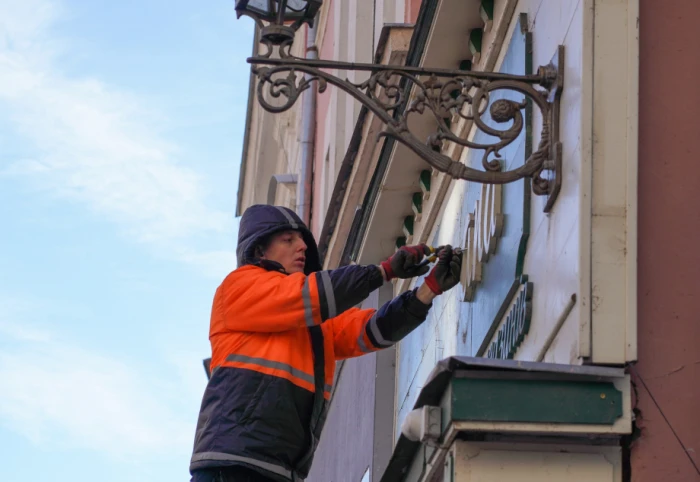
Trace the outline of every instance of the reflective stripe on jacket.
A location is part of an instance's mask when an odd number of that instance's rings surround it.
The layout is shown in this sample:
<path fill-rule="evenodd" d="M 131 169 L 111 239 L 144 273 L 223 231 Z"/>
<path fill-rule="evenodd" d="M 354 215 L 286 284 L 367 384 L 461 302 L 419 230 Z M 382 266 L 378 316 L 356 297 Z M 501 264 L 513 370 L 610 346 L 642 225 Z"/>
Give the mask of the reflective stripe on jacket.
<path fill-rule="evenodd" d="M 219 287 L 214 298 L 210 329 L 212 374 L 202 401 L 190 470 L 233 465 L 245 465 L 260 471 L 269 477 L 282 481 L 302 480 L 308 475 L 312 458 L 299 465 L 311 445 L 310 420 L 314 394 L 314 368 L 309 326 L 321 326 L 325 358 L 325 409 L 330 396 L 336 361 L 365 354 L 392 345 L 425 320 L 429 307 L 417 300 L 414 292 L 407 292 L 376 310 L 354 308 L 384 282 L 376 266 L 348 266 L 329 271 L 320 271 L 306 275 L 299 273 L 289 275 L 257 266 L 245 265 L 232 272 Z M 325 412 L 318 424 L 314 441 L 319 439 Z"/>

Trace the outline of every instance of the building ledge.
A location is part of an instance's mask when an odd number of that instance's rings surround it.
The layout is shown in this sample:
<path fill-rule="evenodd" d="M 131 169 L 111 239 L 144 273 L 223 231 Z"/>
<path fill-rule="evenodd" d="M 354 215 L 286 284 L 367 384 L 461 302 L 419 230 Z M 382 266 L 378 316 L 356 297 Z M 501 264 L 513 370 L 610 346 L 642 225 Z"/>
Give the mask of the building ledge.
<path fill-rule="evenodd" d="M 388 139 L 384 143 L 363 202 L 353 213 L 356 217 L 347 245 L 346 253 L 349 260 L 361 264 L 374 263 L 391 254 L 403 240 L 408 243 L 427 242 L 435 226 L 451 181 L 451 176 L 434 171 L 421 159 L 404 145 Z M 490 71 L 494 68 L 517 2 L 512 0 L 503 3 L 493 21 L 485 29 L 480 0 L 471 0 L 462 2 L 422 2 L 405 65 L 429 68 L 470 68 L 474 70 Z M 436 123 L 430 114 L 409 116 L 410 129 L 417 136 L 427 136 L 434 132 Z M 471 33 L 484 30 L 476 56 L 471 45 Z M 455 122 L 455 131 L 464 136 L 471 128 L 471 123 Z M 446 154 L 456 161 L 460 158 L 462 149 L 452 145 Z M 416 216 L 416 203 L 412 202 L 421 192 L 420 215 Z M 422 181 L 427 175 L 431 191 L 426 193 Z M 396 285 L 398 293 L 408 288 L 407 281 Z M 410 217 L 410 228 L 406 234 L 405 224 Z"/>
<path fill-rule="evenodd" d="M 319 249 L 326 269 L 346 264 L 350 261 L 343 254 L 348 239 L 347 235 L 352 229 L 357 207 L 367 192 L 370 179 L 376 167 L 379 156 L 385 141 L 377 142 L 378 135 L 382 129 L 382 123 L 370 110 L 363 106 L 360 112 L 350 141 L 340 168 L 326 213 L 319 241 Z M 373 63 L 387 65 L 403 65 L 406 59 L 414 26 L 407 24 L 387 24 L 382 28 Z"/>
<path fill-rule="evenodd" d="M 430 375 L 414 406 L 414 411 L 427 407 L 439 407 L 440 426 L 438 439 L 411 440 L 404 433 L 400 436 L 381 482 L 394 482 L 430 480 L 442 463 L 447 450 L 456 439 L 468 439 L 508 441 L 512 443 L 557 442 L 564 440 L 569 444 L 618 444 L 620 437 L 630 434 L 632 429 L 630 382 L 623 368 L 557 364 L 465 357 L 452 357 L 439 362 Z"/>

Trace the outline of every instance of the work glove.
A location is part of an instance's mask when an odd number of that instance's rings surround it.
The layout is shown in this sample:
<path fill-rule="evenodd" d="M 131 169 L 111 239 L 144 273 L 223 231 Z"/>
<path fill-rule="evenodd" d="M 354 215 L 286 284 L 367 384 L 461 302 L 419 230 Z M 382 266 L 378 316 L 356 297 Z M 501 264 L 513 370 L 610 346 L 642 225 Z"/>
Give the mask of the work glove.
<path fill-rule="evenodd" d="M 419 266 L 424 257 L 431 254 L 431 249 L 425 244 L 418 244 L 420 245 L 403 246 L 392 256 L 381 263 L 382 268 L 384 269 L 387 281 L 396 278 L 405 279 L 423 275 L 428 272 L 430 268 L 428 264 Z"/>
<path fill-rule="evenodd" d="M 450 245 L 446 245 L 438 252 L 438 261 L 425 279 L 424 282 L 434 294 L 439 295 L 457 285 L 460 279 L 461 268 L 462 264 L 462 251 L 458 248 L 453 249 Z"/>

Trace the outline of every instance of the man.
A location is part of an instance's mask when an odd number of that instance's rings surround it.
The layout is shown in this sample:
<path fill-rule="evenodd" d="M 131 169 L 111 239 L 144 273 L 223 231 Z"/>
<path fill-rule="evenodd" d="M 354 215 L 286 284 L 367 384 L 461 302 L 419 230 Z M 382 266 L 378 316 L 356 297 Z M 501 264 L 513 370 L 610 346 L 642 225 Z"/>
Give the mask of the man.
<path fill-rule="evenodd" d="M 211 377 L 203 397 L 190 468 L 193 482 L 296 482 L 307 477 L 326 416 L 336 361 L 373 352 L 398 342 L 425 320 L 433 298 L 458 284 L 462 253 L 447 246 L 440 250 L 439 259 L 419 288 L 403 293 L 377 310 L 356 308 L 372 291 L 393 278 L 408 278 L 426 274 L 431 268 L 419 263 L 429 251 L 426 245 L 404 247 L 378 266 L 347 266 L 323 272 L 317 246 L 308 229 L 294 212 L 283 207 L 256 204 L 245 211 L 240 222 L 237 254 L 239 267 L 228 275 L 216 291 L 211 312 L 210 337 L 212 348 Z"/>

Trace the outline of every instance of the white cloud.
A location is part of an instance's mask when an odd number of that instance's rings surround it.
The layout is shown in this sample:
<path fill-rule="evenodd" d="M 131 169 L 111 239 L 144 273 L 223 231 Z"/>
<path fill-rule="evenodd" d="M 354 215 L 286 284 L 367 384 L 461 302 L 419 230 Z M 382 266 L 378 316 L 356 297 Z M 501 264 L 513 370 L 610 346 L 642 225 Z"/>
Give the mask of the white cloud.
<path fill-rule="evenodd" d="M 235 252 L 223 250 L 214 250 L 206 252 L 200 252 L 183 249 L 179 251 L 179 257 L 189 263 L 198 266 L 202 272 L 206 273 L 213 277 L 220 278 L 227 274 L 235 268 L 237 262 Z"/>
<path fill-rule="evenodd" d="M 5 345 L 0 352 L 0 385 L 4 390 L 0 400 L 0 423 L 42 447 L 76 447 L 101 453 L 114 458 L 134 461 L 150 459 L 156 456 L 180 454 L 185 460 L 191 450 L 196 418 L 195 400 L 201 396 L 204 383 L 203 369 L 197 380 L 193 366 L 188 373 L 177 365 L 171 365 L 170 376 L 156 378 L 148 374 L 147 367 L 137 367 L 74 345 L 47 332 L 37 337 L 38 330 L 30 330 L 32 337 L 22 336 L 28 331 L 5 323 L 0 331 L 0 345 Z M 184 354 L 189 360 L 192 354 Z M 191 392 L 182 391 L 187 387 Z"/>
<path fill-rule="evenodd" d="M 98 214 L 116 223 L 125 234 L 138 241 L 147 243 L 166 256 L 178 257 L 180 252 L 195 250 L 193 238 L 205 235 L 226 237 L 233 232 L 233 214 L 210 207 L 200 173 L 182 163 L 175 143 L 158 134 L 159 113 L 147 108 L 148 100 L 139 98 L 97 78 L 73 78 L 61 73 L 60 60 L 71 49 L 52 33 L 52 27 L 61 17 L 61 10 L 57 3 L 46 0 L 0 0 L 0 107 L 22 137 L 33 146 L 31 158 L 2 158 L 0 175 L 29 180 L 46 193 L 81 203 Z M 180 260 L 197 262 L 198 258 L 217 258 L 220 254 L 200 252 Z"/>

